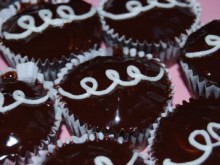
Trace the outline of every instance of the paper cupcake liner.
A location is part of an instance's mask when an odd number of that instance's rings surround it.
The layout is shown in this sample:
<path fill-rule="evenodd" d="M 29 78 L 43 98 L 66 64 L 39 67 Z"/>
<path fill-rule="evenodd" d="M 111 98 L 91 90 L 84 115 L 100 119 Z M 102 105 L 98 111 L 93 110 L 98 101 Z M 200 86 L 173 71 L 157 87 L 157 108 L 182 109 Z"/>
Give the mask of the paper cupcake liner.
<path fill-rule="evenodd" d="M 216 98 L 220 97 L 220 87 L 216 85 L 215 85 L 214 81 L 213 83 L 209 80 L 205 78 L 200 77 L 189 65 L 182 60 L 181 59 L 180 63 L 182 70 L 186 78 L 188 85 L 188 87 L 190 91 L 196 97 L 202 96 L 203 97 L 207 98 L 211 96 Z"/>
<path fill-rule="evenodd" d="M 60 140 L 58 140 L 56 145 L 48 145 L 47 149 L 43 150 L 39 150 L 39 152 L 35 155 L 37 156 L 32 157 L 31 162 L 27 165 L 40 165 L 44 163 L 47 158 L 48 155 L 53 153 L 57 147 L 60 148 L 62 148 L 64 145 L 72 143 L 75 144 L 80 143 L 84 143 L 87 141 L 93 141 L 97 139 L 99 140 L 103 140 L 105 137 L 105 136 L 102 132 L 95 134 L 84 134 L 83 136 L 79 137 L 73 136 L 69 138 L 68 138 L 63 142 Z M 141 153 L 141 151 L 139 150 L 134 149 L 134 151 L 138 152 L 138 157 L 142 158 L 143 159 L 145 164 L 147 164 L 146 159 L 146 155 L 145 153 Z M 113 136 L 109 137 L 108 138 L 112 139 L 121 144 L 125 142 L 123 139 L 124 138 L 117 138 Z"/>
<path fill-rule="evenodd" d="M 38 73 L 38 69 L 34 63 L 30 62 L 29 63 L 25 63 L 17 65 L 16 69 L 11 68 L 7 68 L 6 70 L 1 72 L 0 75 L 4 74 L 8 72 L 13 71 L 17 72 L 17 79 L 28 83 L 33 83 L 37 81 L 38 81 L 43 84 L 44 88 L 48 90 L 49 92 L 50 99 L 54 101 L 55 102 L 54 106 L 55 116 L 55 121 L 53 126 L 52 127 L 50 132 L 46 138 L 41 140 L 41 144 L 38 146 L 33 146 L 33 151 L 26 151 L 25 156 L 17 156 L 16 160 L 14 161 L 7 159 L 4 161 L 3 165 L 23 165 L 27 164 L 30 160 L 32 156 L 36 154 L 38 150 L 43 149 L 50 143 L 54 143 L 57 139 L 58 133 L 60 126 L 62 118 L 62 114 L 60 109 L 58 105 L 59 104 L 57 100 L 54 100 L 53 94 L 50 91 L 53 85 L 52 86 L 53 83 L 48 81 L 44 81 L 43 75 L 40 73 Z"/>
<path fill-rule="evenodd" d="M 71 60 L 76 54 L 73 53 L 68 56 L 61 56 L 60 59 L 55 58 L 42 60 L 43 59 L 36 59 L 33 57 L 29 57 L 26 55 L 13 53 L 9 48 L 2 44 L 0 46 L 0 51 L 9 65 L 15 68 L 17 64 L 21 63 L 30 62 L 34 62 L 39 68 L 39 72 L 41 72 L 44 76 L 46 80 L 48 80 L 52 81 L 56 79 L 57 74 L 60 70 L 60 69 L 64 68 L 66 63 L 70 62 Z M 6 21 L 11 17 L 15 15 L 17 11 L 21 8 L 21 4 L 29 2 L 31 4 L 35 4 L 38 2 L 34 0 L 22 0 L 21 2 L 17 2 L 4 9 L 0 11 L 0 32 L 2 28 L 2 24 Z M 99 46 L 98 44 L 94 44 L 93 48 L 90 49 L 85 51 L 85 53 L 92 51 L 92 50 L 96 50 L 100 47 Z M 0 34 L 1 38 L 3 34 Z M 84 53 L 80 53 L 83 54 L 85 54 Z"/>
<path fill-rule="evenodd" d="M 180 36 L 176 36 L 174 40 L 171 40 L 167 42 L 161 41 L 157 43 L 150 43 L 146 41 L 142 42 L 134 40 L 131 38 L 126 38 L 126 36 L 122 35 L 121 35 L 115 31 L 115 29 L 109 26 L 105 19 L 105 17 L 100 14 L 100 21 L 102 25 L 102 28 L 104 32 L 104 37 L 107 45 L 110 46 L 116 46 L 116 45 L 124 47 L 134 48 L 140 51 L 144 51 L 144 52 L 153 54 L 155 58 L 158 58 L 164 63 L 168 66 L 172 65 L 176 60 L 180 54 L 180 49 L 185 43 L 187 38 L 191 33 L 195 31 L 200 27 L 201 11 L 201 7 L 198 1 L 196 0 L 193 5 L 192 9 L 195 14 L 196 18 L 194 22 L 190 28 L 185 30 Z"/>
<path fill-rule="evenodd" d="M 147 159 L 146 161 L 148 165 L 155 165 L 156 163 L 156 162 L 155 158 L 151 156 L 152 154 L 152 147 L 156 134 L 156 132 L 160 124 L 160 120 L 163 118 L 169 117 L 167 116 L 172 113 L 173 113 L 174 108 L 173 107 L 169 107 L 171 108 L 167 109 L 167 111 L 161 114 L 161 116 L 157 118 L 156 122 L 153 124 L 152 125 L 151 130 L 148 132 L 150 133 L 148 139 L 147 138 L 148 143 L 147 152 Z"/>
<path fill-rule="evenodd" d="M 72 114 L 70 113 L 68 107 L 67 109 L 66 104 L 61 101 L 60 102 L 60 107 L 63 111 L 63 116 L 67 126 L 71 134 L 79 137 L 85 134 L 97 133 L 96 129 L 93 127 L 88 127 L 88 124 L 82 122 Z M 149 135 L 149 132 L 151 125 L 149 127 L 135 132 L 136 133 L 127 133 L 122 130 L 121 131 L 114 134 L 115 137 L 119 137 L 123 136 L 124 140 L 132 142 L 133 145 L 139 147 L 146 147 L 147 143 L 147 139 Z M 56 86 L 57 85 L 62 81 L 64 76 L 69 73 L 72 68 L 73 70 L 72 66 L 76 66 L 90 59 L 86 58 L 86 56 L 82 56 L 81 60 L 80 61 L 76 59 L 72 60 L 72 65 L 71 63 L 66 66 L 66 68 L 61 71 L 58 75 L 58 79 L 54 81 Z M 123 51 L 125 56 L 131 56 L 135 57 L 136 56 L 140 57 L 144 57 L 145 53 L 141 51 L 139 53 L 136 49 L 132 48 L 134 49 L 123 48 L 125 49 Z M 161 63 L 159 59 L 153 59 L 163 68 L 164 68 L 166 74 L 170 82 L 171 82 L 171 77 L 168 72 L 168 71 L 165 67 L 165 65 Z M 164 112 L 168 111 L 168 109 L 170 109 L 172 105 L 172 99 L 167 101 L 166 105 L 164 107 Z M 97 56 L 103 55 L 103 52 L 105 52 L 105 49 L 101 49 L 101 53 L 99 53 L 95 52 L 92 56 L 90 54 L 89 57 L 93 57 L 93 58 Z M 169 95 L 173 96 L 173 86 L 171 83 L 169 91 L 171 91 Z M 107 136 L 108 136 L 112 133 L 106 132 L 102 132 Z M 109 49 L 107 50 L 109 56 L 110 55 L 112 54 L 109 54 L 113 50 Z M 57 98 L 61 100 L 61 95 L 60 97 L 57 91 Z"/>

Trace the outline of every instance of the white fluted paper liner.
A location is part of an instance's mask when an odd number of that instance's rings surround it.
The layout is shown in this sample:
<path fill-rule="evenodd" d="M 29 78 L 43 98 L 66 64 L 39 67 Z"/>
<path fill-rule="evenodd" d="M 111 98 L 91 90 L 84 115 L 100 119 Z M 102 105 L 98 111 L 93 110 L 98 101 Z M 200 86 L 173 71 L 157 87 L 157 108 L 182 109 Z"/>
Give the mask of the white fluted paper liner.
<path fill-rule="evenodd" d="M 152 153 L 152 147 L 156 134 L 156 132 L 159 126 L 160 122 L 161 119 L 166 117 L 171 113 L 173 113 L 173 109 L 174 111 L 173 107 L 169 107 L 171 108 L 167 109 L 167 111 L 161 114 L 161 116 L 157 118 L 156 122 L 153 124 L 152 125 L 151 130 L 149 132 L 149 136 L 147 140 L 148 142 L 147 155 L 147 159 L 146 161 L 148 165 L 155 165 L 156 163 L 155 157 L 154 159 L 151 155 Z"/>
<path fill-rule="evenodd" d="M 60 126 L 62 118 L 62 114 L 60 109 L 58 105 L 58 100 L 54 99 L 52 91 L 53 83 L 48 81 L 45 81 L 43 76 L 42 74 L 38 72 L 38 67 L 32 62 L 27 62 L 29 63 L 18 64 L 16 68 L 17 69 L 9 68 L 8 68 L 4 71 L 0 71 L 0 76 L 6 73 L 12 71 L 16 71 L 18 80 L 23 81 L 27 83 L 34 83 L 37 81 L 43 84 L 44 88 L 47 90 L 51 100 L 55 101 L 54 102 L 55 120 L 50 132 L 46 138 L 41 140 L 41 144 L 38 146 L 33 146 L 33 151 L 27 151 L 24 157 L 20 156 L 17 156 L 17 160 L 15 162 L 8 159 L 4 161 L 3 165 L 23 165 L 27 164 L 30 160 L 32 156 L 36 154 L 38 150 L 43 149 L 48 145 L 48 144 L 53 143 L 57 140 L 58 133 Z"/>
<path fill-rule="evenodd" d="M 79 137 L 83 135 L 84 134 L 89 134 L 96 133 L 96 132 L 95 128 L 88 128 L 88 125 L 85 123 L 83 123 L 72 114 L 71 114 L 69 110 L 66 106 L 62 101 L 60 101 L 60 105 L 59 105 L 63 112 L 63 116 L 67 126 L 71 134 L 72 134 Z M 59 85 L 59 83 L 63 80 L 64 76 L 68 74 L 73 68 L 73 66 L 75 67 L 80 64 L 88 60 L 92 57 L 94 58 L 98 56 L 106 56 L 105 51 L 109 56 L 112 55 L 112 51 L 110 47 L 107 51 L 104 50 L 106 49 L 101 49 L 97 51 L 90 52 L 94 55 L 82 56 L 79 60 L 75 59 L 71 61 L 73 62 L 68 64 L 67 63 L 66 68 L 62 69 L 60 73 L 58 74 L 58 78 L 59 79 L 55 80 L 55 85 Z M 142 147 L 146 147 L 147 143 L 146 144 L 147 140 L 146 140 L 149 135 L 149 131 L 151 126 L 149 126 L 149 127 L 134 133 L 127 133 L 122 130 L 120 131 L 122 132 L 117 132 L 114 136 L 118 137 L 123 136 L 123 137 L 125 141 L 129 141 L 135 146 Z M 142 51 L 138 51 L 135 49 L 124 48 L 123 51 L 125 56 L 139 57 L 148 58 L 149 54 L 147 55 Z M 152 59 L 157 63 L 164 69 L 169 81 L 171 82 L 171 77 L 169 74 L 167 69 L 166 69 L 164 64 L 160 63 L 160 59 Z M 172 102 L 172 98 L 171 100 L 167 100 L 167 102 L 165 106 L 164 107 L 164 112 L 169 111 L 167 110 L 171 108 Z M 170 96 L 172 97 L 174 92 L 173 91 L 173 84 L 171 83 L 169 91 L 170 91 Z M 61 100 L 61 96 L 58 93 L 58 91 L 56 91 L 57 99 Z M 105 132 L 103 132 L 107 137 L 109 133 Z M 90 58 L 85 58 L 88 57 Z"/>
<path fill-rule="evenodd" d="M 26 55 L 20 54 L 16 54 L 12 52 L 9 48 L 2 44 L 0 44 L 0 51 L 2 55 L 3 55 L 7 62 L 10 66 L 15 68 L 17 64 L 28 62 L 32 62 L 36 63 L 39 68 L 39 72 L 41 72 L 44 76 L 46 80 L 48 80 L 52 81 L 55 79 L 56 79 L 57 74 L 64 66 L 65 68 L 65 64 L 71 61 L 71 60 L 74 56 L 74 54 L 70 54 L 68 57 L 64 56 L 61 56 L 60 59 L 56 59 L 56 58 L 49 60 L 51 59 L 46 59 L 44 60 L 40 59 L 36 59 L 33 57 L 29 57 Z M 8 7 L 0 11 L 0 37 L 2 37 L 2 32 L 1 34 L 2 28 L 2 24 L 6 21 L 11 17 L 17 14 L 15 13 L 21 8 L 21 4 L 24 3 L 36 4 L 37 2 L 37 0 L 21 0 L 21 2 L 16 2 Z M 96 43 L 89 51 L 98 49 L 99 46 Z"/>
<path fill-rule="evenodd" d="M 180 36 L 176 36 L 174 40 L 171 40 L 167 42 L 161 41 L 157 43 L 150 43 L 146 41 L 142 42 L 134 40 L 131 38 L 126 38 L 126 36 L 122 35 L 121 35 L 112 27 L 110 27 L 106 21 L 104 16 L 103 16 L 99 13 L 103 31 L 104 31 L 104 37 L 107 45 L 110 46 L 120 46 L 125 47 L 134 48 L 140 51 L 144 51 L 144 52 L 153 54 L 155 58 L 159 58 L 162 62 L 169 66 L 173 64 L 176 60 L 180 54 L 180 49 L 185 43 L 189 35 L 193 32 L 200 28 L 201 11 L 201 7 L 198 1 L 196 0 L 195 0 L 192 7 L 192 11 L 194 12 L 196 17 L 194 22 L 189 29 L 186 29 Z"/>
<path fill-rule="evenodd" d="M 32 156 L 31 162 L 27 165 L 43 165 L 46 160 L 48 155 L 51 154 L 53 155 L 54 152 L 57 147 L 60 148 L 61 148 L 66 144 L 81 144 L 86 142 L 87 141 L 93 141 L 97 139 L 99 140 L 103 140 L 105 137 L 105 135 L 104 134 L 100 132 L 101 133 L 91 134 L 84 134 L 83 136 L 79 137 L 73 136 L 69 138 L 68 138 L 63 142 L 60 140 L 58 140 L 56 145 L 48 145 L 47 149 L 43 150 L 39 150 L 39 151 L 33 158 Z M 146 153 L 139 151 L 141 150 L 134 149 L 134 152 L 138 152 L 138 157 L 142 158 L 143 159 L 145 164 L 147 164 L 146 159 Z M 123 144 L 125 141 L 120 137 L 116 138 L 114 135 L 107 137 L 116 141 L 120 144 Z"/>
<path fill-rule="evenodd" d="M 211 96 L 217 98 L 219 98 L 220 96 L 220 87 L 214 84 L 207 79 L 200 76 L 186 63 L 182 60 L 181 59 L 180 63 L 182 70 L 183 71 L 187 81 L 189 89 L 193 94 L 194 95 L 197 97 L 201 96 L 207 98 Z"/>

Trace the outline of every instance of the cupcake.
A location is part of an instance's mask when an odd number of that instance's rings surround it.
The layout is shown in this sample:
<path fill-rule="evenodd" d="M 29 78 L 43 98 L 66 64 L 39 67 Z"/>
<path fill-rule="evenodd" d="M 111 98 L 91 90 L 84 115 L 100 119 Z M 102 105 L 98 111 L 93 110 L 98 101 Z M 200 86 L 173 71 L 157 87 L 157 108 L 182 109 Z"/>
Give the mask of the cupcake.
<path fill-rule="evenodd" d="M 89 4 L 81 0 L 73 1 L 67 1 L 60 3 L 45 2 L 43 0 L 38 2 L 32 1 L 28 3 L 23 2 L 18 2 L 12 5 L 8 8 L 1 11 L 0 16 L 2 20 L 0 25 L 1 29 L 1 38 L 2 44 L 0 49 L 8 62 L 11 66 L 15 67 L 17 63 L 22 63 L 28 61 L 36 62 L 41 72 L 45 74 L 46 79 L 53 80 L 60 68 L 64 67 L 66 62 L 69 62 L 73 55 L 83 54 L 88 51 L 98 48 L 101 40 L 101 26 L 99 22 L 99 18 L 97 14 L 96 9 Z"/>
<path fill-rule="evenodd" d="M 120 142 L 113 138 L 108 138 L 103 136 L 103 134 L 96 135 L 98 136 L 92 135 L 85 135 L 79 138 L 73 137 L 69 139 L 64 143 L 59 140 L 57 145 L 50 145 L 48 150 L 43 150 L 39 152 L 37 156 L 32 159 L 32 164 L 53 165 L 58 165 L 81 164 L 85 165 L 89 164 L 93 165 L 104 164 L 112 164 L 123 165 L 128 164 L 133 165 L 133 164 L 137 165 L 141 165 L 145 164 L 144 155 L 140 153 L 140 151 L 133 149 L 131 145 L 127 142 Z"/>
<path fill-rule="evenodd" d="M 17 73 L 15 70 L 9 70 L 5 72 L 0 75 L 0 136 L 0 164 L 5 165 L 16 165 L 27 164 L 30 159 L 36 152 L 55 140 L 57 140 L 57 134 L 59 127 L 61 119 L 61 114 L 57 110 L 52 99 L 50 99 L 48 91 L 43 87 L 41 80 L 33 77 L 28 77 L 31 70 L 33 75 L 38 75 L 35 66 L 29 63 L 30 64 L 24 64 L 18 65 Z M 29 70 L 27 72 L 24 68 Z"/>
<path fill-rule="evenodd" d="M 145 139 L 148 135 L 148 128 L 155 122 L 162 112 L 166 112 L 169 107 L 170 109 L 173 92 L 173 87 L 169 76 L 163 64 L 160 63 L 158 59 L 153 59 L 151 55 L 146 55 L 142 52 L 135 55 L 133 49 L 130 53 L 126 55 L 119 51 L 115 52 L 106 56 L 98 56 L 85 62 L 81 62 L 77 67 L 72 68 L 59 75 L 59 79 L 55 81 L 56 87 L 58 91 L 58 96 L 62 97 L 63 104 L 60 105 L 64 112 L 64 117 L 68 127 L 73 135 L 80 136 L 86 133 L 104 132 L 105 135 L 109 135 L 114 134 L 116 137 L 121 136 L 135 144 L 145 147 L 146 143 Z"/>
<path fill-rule="evenodd" d="M 181 1 L 177 0 L 168 1 L 162 0 L 159 1 L 155 0 L 112 0 L 110 1 L 102 0 L 99 6 L 99 10 L 100 18 L 105 36 L 107 44 L 112 46 L 113 45 L 117 45 L 124 46 L 137 49 L 143 51 L 147 53 L 152 53 L 156 58 L 160 58 L 162 62 L 164 62 L 167 64 L 172 64 L 176 59 L 179 54 L 179 50 L 181 46 L 185 41 L 188 35 L 198 27 L 200 20 L 200 6 L 196 0 L 191 1 L 185 0 Z"/>
<path fill-rule="evenodd" d="M 190 35 L 185 45 L 182 50 L 182 53 L 180 61 L 181 66 L 188 83 L 189 88 L 192 93 L 197 96 L 210 97 L 208 96 L 220 97 L 220 75 L 218 69 L 220 58 L 220 34 L 219 30 L 220 26 L 220 20 L 215 20 L 205 25 L 194 33 Z"/>
<path fill-rule="evenodd" d="M 206 98 L 201 98 L 197 100 L 192 99 L 188 102 L 183 102 L 183 105 L 178 105 L 173 112 L 168 114 L 168 116 L 161 119 L 158 128 L 155 129 L 153 140 L 151 139 L 149 150 L 151 158 L 151 164 L 157 164 L 170 165 L 174 164 L 195 165 L 215 165 L 219 164 L 220 160 L 220 131 L 220 100 L 212 98 L 204 99 Z"/>

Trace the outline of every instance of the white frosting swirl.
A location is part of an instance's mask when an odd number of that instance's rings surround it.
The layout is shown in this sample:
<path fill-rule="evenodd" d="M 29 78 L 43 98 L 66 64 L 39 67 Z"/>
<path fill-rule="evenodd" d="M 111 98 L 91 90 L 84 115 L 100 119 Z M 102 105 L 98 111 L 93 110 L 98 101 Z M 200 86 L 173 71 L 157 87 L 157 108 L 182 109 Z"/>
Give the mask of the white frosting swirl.
<path fill-rule="evenodd" d="M 166 159 L 163 161 L 163 165 L 199 165 L 204 163 L 208 158 L 212 152 L 215 147 L 220 147 L 220 135 L 219 135 L 215 132 L 216 128 L 218 130 L 220 130 L 220 123 L 218 123 L 210 122 L 207 127 L 207 131 L 203 130 L 196 130 L 190 134 L 189 138 L 189 142 L 192 146 L 201 151 L 203 151 L 203 154 L 197 159 L 192 161 L 181 163 L 175 163 L 170 160 L 171 159 Z M 205 144 L 200 143 L 196 138 L 196 137 L 200 136 L 204 138 Z M 211 137 L 217 141 L 214 143 L 212 143 Z"/>
<path fill-rule="evenodd" d="M 105 156 L 97 156 L 94 160 L 95 165 L 113 165 L 113 164 L 110 158 L 109 158 Z M 131 159 L 129 161 L 126 165 L 133 165 L 138 157 L 138 152 L 134 152 Z"/>
<path fill-rule="evenodd" d="M 22 39 L 27 37 L 33 33 L 39 33 L 45 30 L 46 29 L 51 25 L 55 27 L 63 26 L 65 23 L 69 23 L 73 21 L 79 20 L 83 20 L 88 18 L 92 16 L 96 13 L 96 10 L 93 6 L 87 13 L 80 15 L 75 15 L 74 10 L 70 7 L 66 5 L 60 5 L 57 9 L 56 11 L 60 18 L 57 18 L 53 19 L 53 15 L 51 11 L 49 9 L 45 9 L 39 10 L 39 14 L 38 12 L 39 17 L 43 20 L 43 23 L 41 25 L 37 26 L 33 16 L 29 15 L 25 15 L 20 17 L 18 20 L 18 26 L 19 26 L 26 31 L 19 33 L 15 33 L 3 32 L 3 37 L 4 35 L 5 39 Z"/>
<path fill-rule="evenodd" d="M 165 3 L 158 2 L 158 0 L 147 0 L 145 1 L 149 4 L 145 6 L 142 5 L 140 1 L 136 0 L 128 1 L 126 4 L 126 8 L 128 11 L 128 13 L 116 14 L 110 13 L 104 10 L 104 6 L 106 2 L 105 0 L 102 0 L 98 9 L 99 13 L 103 16 L 114 20 L 119 20 L 128 19 L 134 17 L 138 15 L 142 12 L 145 12 L 153 9 L 157 7 L 158 8 L 174 8 L 175 6 L 182 7 L 192 7 L 195 0 L 192 0 L 188 3 L 180 2 L 176 0 L 167 0 L 167 2 Z"/>
<path fill-rule="evenodd" d="M 195 52 L 190 52 L 186 53 L 186 57 L 191 58 L 197 58 L 207 56 L 213 55 L 211 54 L 214 53 L 220 49 L 220 38 L 219 36 L 210 34 L 211 35 L 207 35 L 205 38 L 205 41 L 208 46 L 212 47 L 212 48 L 207 50 Z"/>
<path fill-rule="evenodd" d="M 97 80 L 92 77 L 86 77 L 80 81 L 80 84 L 82 88 L 86 91 L 84 94 L 78 95 L 72 94 L 66 91 L 65 91 L 60 87 L 58 90 L 60 94 L 71 99 L 84 99 L 89 97 L 92 95 L 96 96 L 100 96 L 105 95 L 110 93 L 115 89 L 117 85 L 125 86 L 134 86 L 138 84 L 141 80 L 148 81 L 154 81 L 152 82 L 158 81 L 162 78 L 165 72 L 163 68 L 160 68 L 159 74 L 154 77 L 150 77 L 142 74 L 140 70 L 135 66 L 131 65 L 130 64 L 127 68 L 127 75 L 134 79 L 129 81 L 124 81 L 120 79 L 120 77 L 119 73 L 115 70 L 110 69 L 106 70 L 106 73 L 105 73 L 108 79 L 112 81 L 112 83 L 107 89 L 99 91 L 97 91 L 98 87 L 98 83 Z M 90 86 L 86 84 L 88 84 L 89 82 Z"/>
<path fill-rule="evenodd" d="M 8 111 L 12 110 L 18 106 L 22 104 L 25 104 L 34 105 L 43 103 L 48 100 L 49 96 L 49 94 L 48 94 L 41 98 L 33 100 L 31 99 L 26 99 L 24 92 L 20 91 L 21 90 L 17 90 L 13 92 L 13 97 L 15 101 L 15 102 L 9 105 L 3 107 L 5 101 L 4 94 L 0 92 L 0 112 L 3 113 L 7 112 Z"/>

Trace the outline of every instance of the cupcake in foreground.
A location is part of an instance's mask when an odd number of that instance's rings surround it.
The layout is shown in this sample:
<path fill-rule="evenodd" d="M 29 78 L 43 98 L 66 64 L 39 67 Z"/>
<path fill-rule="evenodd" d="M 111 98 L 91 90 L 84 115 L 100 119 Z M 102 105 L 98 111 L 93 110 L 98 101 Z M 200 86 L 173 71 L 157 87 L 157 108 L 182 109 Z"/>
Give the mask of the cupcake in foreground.
<path fill-rule="evenodd" d="M 220 75 L 219 71 L 220 55 L 220 30 L 219 32 L 220 24 L 220 20 L 215 20 L 205 25 L 200 29 L 195 32 L 191 35 L 189 37 L 184 47 L 183 46 L 182 53 L 180 63 L 182 67 L 184 73 L 186 77 L 191 90 L 195 95 L 207 97 L 211 96 L 220 97 Z"/>
<path fill-rule="evenodd" d="M 102 26 L 105 33 L 106 41 L 108 45 L 117 45 L 136 48 L 136 49 L 145 51 L 147 53 L 152 53 L 155 57 L 160 58 L 162 62 L 169 64 L 175 61 L 179 53 L 180 46 L 184 43 L 188 35 L 193 31 L 198 28 L 200 20 L 201 11 L 200 6 L 196 0 L 191 1 L 185 0 L 181 1 L 175 0 L 170 1 L 166 0 L 112 0 L 110 1 L 102 0 L 99 6 L 99 12 L 101 19 Z"/>
<path fill-rule="evenodd" d="M 37 80 L 33 77 L 27 77 L 28 74 L 26 70 L 24 73 L 24 68 L 27 69 L 32 70 L 32 66 L 24 64 L 18 66 L 17 72 L 13 71 L 15 70 L 8 71 L 0 75 L 0 136 L 0 164 L 7 165 L 15 165 L 27 164 L 32 155 L 39 149 L 42 149 L 46 145 L 53 142 L 53 140 L 56 140 L 56 136 L 58 131 L 61 119 L 61 113 L 58 114 L 54 106 L 54 102 L 49 97 L 47 90 L 43 88 L 43 84 L 37 78 Z M 33 72 L 32 74 L 37 75 L 37 72 Z"/>
<path fill-rule="evenodd" d="M 149 147 L 151 158 L 151 164 L 176 165 L 180 164 L 189 165 L 218 165 L 220 161 L 220 100 L 212 98 L 207 99 L 201 98 L 199 100 L 195 100 L 191 99 L 189 103 L 185 102 L 181 105 L 178 105 L 175 110 L 166 117 L 162 118 L 159 125 L 154 134 L 154 138 L 150 143 L 150 147 Z"/>
<path fill-rule="evenodd" d="M 2 45 L 0 48 L 8 62 L 11 66 L 15 66 L 18 63 L 29 61 L 33 61 L 37 63 L 41 70 L 46 76 L 46 78 L 54 78 L 60 68 L 64 66 L 66 62 L 69 62 L 73 55 L 81 54 L 99 47 L 101 38 L 101 26 L 99 22 L 99 18 L 95 9 L 89 4 L 81 0 L 67 1 L 60 3 L 45 2 L 43 0 L 36 3 L 34 1 L 30 1 L 30 3 L 18 2 L 3 10 L 0 14 L 3 20 L 1 24 L 1 37 Z"/>
<path fill-rule="evenodd" d="M 64 117 L 71 132 L 75 135 L 79 136 L 84 133 L 97 132 L 103 131 L 106 135 L 110 134 L 114 134 L 117 136 L 122 136 L 132 141 L 134 144 L 142 142 L 146 143 L 144 140 L 148 134 L 148 129 L 156 120 L 162 112 L 166 112 L 168 108 L 170 108 L 173 94 L 171 81 L 166 69 L 164 67 L 158 60 L 153 59 L 151 55 L 145 56 L 143 52 L 135 56 L 127 55 L 123 55 L 122 52 L 117 51 L 115 54 L 104 57 L 98 56 L 86 62 L 82 63 L 75 68 L 70 68 L 68 74 L 60 75 L 59 81 L 55 81 L 56 87 L 64 102 L 62 106 L 64 110 Z"/>
<path fill-rule="evenodd" d="M 103 134 L 100 133 L 97 138 L 93 135 L 85 135 L 79 138 L 73 137 L 65 143 L 58 141 L 58 145 L 54 146 L 50 145 L 48 150 L 46 151 L 43 150 L 39 152 L 37 156 L 32 159 L 32 164 L 45 165 L 68 165 L 72 164 L 89 165 L 101 165 L 99 164 L 111 165 L 115 164 L 120 165 L 144 165 L 145 163 L 144 158 L 144 154 L 141 154 L 140 151 L 134 150 L 131 145 L 127 142 L 120 142 L 112 138 L 104 138 Z"/>

